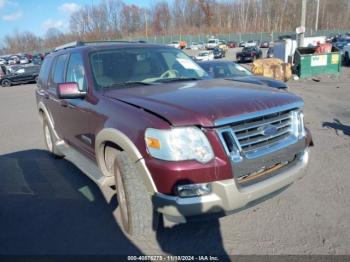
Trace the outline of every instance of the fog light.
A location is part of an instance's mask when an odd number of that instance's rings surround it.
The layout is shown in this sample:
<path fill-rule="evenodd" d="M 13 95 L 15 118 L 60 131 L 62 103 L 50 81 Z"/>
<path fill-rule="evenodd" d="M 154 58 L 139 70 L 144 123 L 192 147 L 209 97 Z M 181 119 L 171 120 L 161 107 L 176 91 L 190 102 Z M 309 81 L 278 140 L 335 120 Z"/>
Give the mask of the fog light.
<path fill-rule="evenodd" d="M 193 197 L 206 195 L 210 193 L 211 193 L 211 185 L 209 184 L 188 184 L 186 185 L 179 185 L 176 187 L 177 195 L 181 197 Z"/>

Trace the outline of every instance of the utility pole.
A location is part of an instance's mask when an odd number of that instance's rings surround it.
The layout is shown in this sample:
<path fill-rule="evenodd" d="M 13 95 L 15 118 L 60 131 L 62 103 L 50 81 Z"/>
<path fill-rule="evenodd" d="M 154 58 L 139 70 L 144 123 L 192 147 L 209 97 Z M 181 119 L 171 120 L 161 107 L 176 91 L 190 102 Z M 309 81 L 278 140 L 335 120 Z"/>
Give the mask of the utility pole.
<path fill-rule="evenodd" d="M 147 15 L 147 11 L 148 10 L 144 9 L 144 13 L 145 23 L 145 33 L 147 41 L 148 41 L 148 24 Z"/>
<path fill-rule="evenodd" d="M 305 28 L 306 14 L 306 0 L 302 0 L 301 18 L 300 26 L 304 28 Z M 299 47 L 303 47 L 304 45 L 304 38 L 305 32 L 302 32 L 299 36 Z"/>
<path fill-rule="evenodd" d="M 316 0 L 317 2 L 316 14 L 315 25 L 315 31 L 319 30 L 318 29 L 318 25 L 319 13 L 320 0 Z"/>

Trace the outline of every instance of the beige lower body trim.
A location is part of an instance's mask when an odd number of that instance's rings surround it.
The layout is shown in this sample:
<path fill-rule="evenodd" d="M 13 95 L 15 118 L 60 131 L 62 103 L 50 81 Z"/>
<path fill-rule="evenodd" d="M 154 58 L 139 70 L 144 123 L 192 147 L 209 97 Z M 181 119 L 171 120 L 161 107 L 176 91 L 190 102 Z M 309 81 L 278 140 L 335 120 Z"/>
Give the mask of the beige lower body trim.
<path fill-rule="evenodd" d="M 309 151 L 305 150 L 304 152 L 293 166 L 285 169 L 280 173 L 263 181 L 244 187 L 239 187 L 235 179 L 212 182 L 212 193 L 201 197 L 183 198 L 161 194 L 156 194 L 154 201 L 158 212 L 175 217 L 182 217 L 191 216 L 208 213 L 223 212 L 227 213 L 245 207 L 250 203 L 279 190 L 285 187 L 304 176 L 309 157 Z"/>

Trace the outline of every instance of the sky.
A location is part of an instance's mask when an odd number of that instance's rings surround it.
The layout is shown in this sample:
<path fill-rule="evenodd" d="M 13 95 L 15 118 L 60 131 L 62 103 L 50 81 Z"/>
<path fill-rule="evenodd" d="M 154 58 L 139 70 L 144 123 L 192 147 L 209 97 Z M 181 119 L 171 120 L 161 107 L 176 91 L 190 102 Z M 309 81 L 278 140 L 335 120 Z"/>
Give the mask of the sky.
<path fill-rule="evenodd" d="M 5 35 L 13 33 L 16 30 L 20 32 L 26 31 L 30 31 L 39 36 L 43 36 L 48 28 L 56 27 L 57 28 L 64 32 L 69 29 L 69 18 L 71 13 L 78 10 L 82 6 L 89 4 L 98 4 L 101 0 L 0 0 L 0 41 Z M 144 7 L 152 1 L 150 0 L 124 0 L 122 1 L 128 4 L 135 4 Z"/>

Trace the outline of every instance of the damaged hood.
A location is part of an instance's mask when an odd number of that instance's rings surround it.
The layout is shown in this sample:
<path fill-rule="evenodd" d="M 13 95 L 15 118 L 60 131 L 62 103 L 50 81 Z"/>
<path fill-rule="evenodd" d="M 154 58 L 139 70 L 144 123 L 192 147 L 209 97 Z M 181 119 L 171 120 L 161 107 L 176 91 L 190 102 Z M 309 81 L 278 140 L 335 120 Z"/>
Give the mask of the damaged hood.
<path fill-rule="evenodd" d="M 169 83 L 153 84 L 153 85 L 119 89 L 112 89 L 105 92 L 105 96 L 115 99 L 146 110 L 164 118 L 174 126 L 182 126 L 197 125 L 205 127 L 213 127 L 215 121 L 229 117 L 268 109 L 302 101 L 300 97 L 287 92 L 258 85 L 221 79 L 213 79 L 215 80 L 184 81 Z"/>

